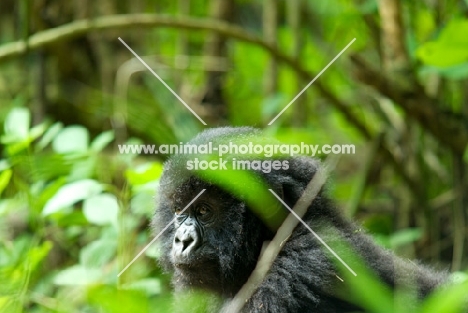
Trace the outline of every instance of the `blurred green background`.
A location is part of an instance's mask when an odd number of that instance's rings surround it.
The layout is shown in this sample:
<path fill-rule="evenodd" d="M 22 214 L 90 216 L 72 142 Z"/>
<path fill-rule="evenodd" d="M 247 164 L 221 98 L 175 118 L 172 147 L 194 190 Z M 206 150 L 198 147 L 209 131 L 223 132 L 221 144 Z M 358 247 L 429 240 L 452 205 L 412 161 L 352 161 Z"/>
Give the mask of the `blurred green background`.
<path fill-rule="evenodd" d="M 187 140 L 206 127 L 248 125 L 262 128 L 285 143 L 334 144 L 355 144 L 356 155 L 342 155 L 327 189 L 345 214 L 360 221 L 381 245 L 406 258 L 414 258 L 455 273 L 463 282 L 468 265 L 468 1 L 330 0 L 321 1 L 289 0 L 246 1 L 242 0 L 137 0 L 129 1 L 107 0 L 4 0 L 0 1 L 0 255 L 0 312 L 172 312 L 170 276 L 159 268 L 157 242 L 118 279 L 117 274 L 152 239 L 148 225 L 154 210 L 154 199 L 165 156 L 119 154 L 118 143 L 171 144 Z M 463 284 L 436 296 L 420 306 L 420 312 L 455 312 L 468 292 Z M 204 127 L 117 38 L 122 38 L 208 124 Z M 268 123 L 355 37 L 356 41 L 269 127 Z M 385 299 L 367 286 L 356 286 L 357 290 Z M 369 312 L 391 312 L 373 305 Z"/>

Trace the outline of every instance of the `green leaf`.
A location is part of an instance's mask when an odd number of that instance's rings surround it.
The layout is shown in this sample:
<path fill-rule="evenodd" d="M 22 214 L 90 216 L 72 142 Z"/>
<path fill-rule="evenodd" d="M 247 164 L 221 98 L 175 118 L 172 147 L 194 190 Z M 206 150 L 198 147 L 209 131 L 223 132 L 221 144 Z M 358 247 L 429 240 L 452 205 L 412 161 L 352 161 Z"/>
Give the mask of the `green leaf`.
<path fill-rule="evenodd" d="M 65 215 L 64 214 L 59 216 L 54 217 L 54 221 L 59 228 L 65 228 L 71 233 L 76 232 L 80 233 L 80 227 L 79 226 L 83 226 L 88 227 L 89 223 L 82 211 L 73 211 Z M 79 227 L 70 227 L 72 226 L 77 226 Z"/>
<path fill-rule="evenodd" d="M 46 131 L 44 135 L 38 143 L 36 147 L 40 150 L 46 147 L 59 133 L 63 128 L 63 124 L 59 122 L 54 124 Z"/>
<path fill-rule="evenodd" d="M 122 285 L 123 289 L 132 290 L 136 290 L 145 292 L 148 296 L 152 296 L 157 295 L 161 293 L 161 283 L 159 279 L 149 278 L 148 279 L 144 279 L 137 281 L 129 283 Z"/>
<path fill-rule="evenodd" d="M 106 131 L 97 136 L 92 142 L 90 147 L 92 151 L 98 152 L 103 150 L 109 143 L 113 141 L 115 137 L 113 131 Z"/>
<path fill-rule="evenodd" d="M 86 199 L 83 206 L 83 211 L 85 215 L 89 222 L 94 224 L 101 225 L 111 224 L 117 222 L 119 207 L 117 200 L 114 195 L 108 194 L 102 194 Z"/>
<path fill-rule="evenodd" d="M 417 51 L 417 56 L 426 64 L 435 66 L 440 67 L 447 67 L 456 65 L 465 62 L 468 58 L 468 47 L 458 45 L 454 45 L 443 44 L 436 42 L 429 42 L 421 46 Z"/>
<path fill-rule="evenodd" d="M 101 277 L 102 271 L 99 269 L 92 268 L 90 269 L 83 267 L 79 265 L 75 265 L 58 273 L 54 280 L 54 284 L 59 285 L 89 285 L 98 282 Z"/>
<path fill-rule="evenodd" d="M 30 122 L 30 113 L 28 109 L 24 108 L 15 108 L 10 111 L 5 120 L 4 128 L 6 136 L 15 140 L 15 141 L 19 141 L 24 140 L 28 138 Z"/>
<path fill-rule="evenodd" d="M 150 311 L 150 305 L 148 302 L 148 297 L 139 291 L 118 289 L 114 286 L 106 285 L 97 285 L 88 289 L 88 294 L 87 301 L 95 307 L 99 308 L 98 312 L 115 313 L 142 312 L 170 312 L 171 305 L 166 305 L 166 307 L 162 308 L 159 301 L 156 309 L 155 310 L 154 305 Z"/>
<path fill-rule="evenodd" d="M 30 141 L 34 141 L 35 140 L 44 134 L 47 129 L 47 123 L 45 122 L 41 123 L 40 124 L 33 127 L 29 130 L 29 136 L 28 140 Z"/>
<path fill-rule="evenodd" d="M 131 212 L 137 216 L 141 216 L 142 215 L 147 217 L 151 217 L 154 213 L 154 192 L 157 187 L 153 187 L 151 191 L 147 190 L 140 190 L 134 191 L 135 193 L 134 197 L 132 197 L 130 205 Z M 148 185 L 141 185 L 146 187 Z"/>
<path fill-rule="evenodd" d="M 88 179 L 83 180 L 67 184 L 60 188 L 56 194 L 46 203 L 43 210 L 42 215 L 45 216 L 58 212 L 72 205 L 77 202 L 91 197 L 101 193 L 103 189 L 102 185 L 95 181 Z"/>
<path fill-rule="evenodd" d="M 92 155 L 84 159 L 76 161 L 73 165 L 70 172 L 69 177 L 70 180 L 80 180 L 92 177 L 95 169 L 96 163 L 96 155 Z"/>
<path fill-rule="evenodd" d="M 162 164 L 158 162 L 152 162 L 138 167 L 137 169 L 131 170 L 126 171 L 125 175 L 130 184 L 134 186 L 137 185 L 145 184 L 149 182 L 157 180 L 161 176 L 163 168 Z"/>
<path fill-rule="evenodd" d="M 97 268 L 101 267 L 106 264 L 115 256 L 117 249 L 117 242 L 114 240 L 97 240 L 92 242 L 83 248 L 80 252 L 80 264 L 86 267 Z"/>
<path fill-rule="evenodd" d="M 80 153 L 87 152 L 89 140 L 89 135 L 87 129 L 81 126 L 70 126 L 60 131 L 58 135 L 54 139 L 52 143 L 53 149 L 58 153 Z"/>
<path fill-rule="evenodd" d="M 419 228 L 408 228 L 410 229 L 405 229 L 398 231 L 391 235 L 389 239 L 391 248 L 394 249 L 401 246 L 414 242 L 418 240 L 422 237 L 423 233 L 423 231 Z"/>
<path fill-rule="evenodd" d="M 40 206 L 45 206 L 46 203 L 58 192 L 61 187 L 63 187 L 66 182 L 66 178 L 64 177 L 60 177 L 49 184 L 42 188 L 42 190 L 37 198 L 36 203 Z"/>
<path fill-rule="evenodd" d="M 457 313 L 466 312 L 466 305 L 468 285 L 468 281 L 459 284 L 451 285 L 439 289 L 432 293 L 428 299 L 423 302 L 421 313 L 436 313 L 440 312 L 449 313 Z"/>
<path fill-rule="evenodd" d="M 468 32 L 468 20 L 464 19 L 452 19 L 441 32 L 440 35 L 436 41 L 428 42 L 422 45 L 417 49 L 416 54 L 419 59 L 426 64 L 439 67 L 446 67 L 460 64 L 468 60 L 468 36 L 466 35 Z"/>
<path fill-rule="evenodd" d="M 13 311 L 15 307 L 17 307 L 15 299 L 17 297 L 9 296 L 1 296 L 0 299 L 0 312 L 8 312 Z"/>
<path fill-rule="evenodd" d="M 10 166 L 10 165 L 8 161 L 4 159 L 0 159 L 0 171 L 3 171 L 11 167 Z"/>
<path fill-rule="evenodd" d="M 52 242 L 50 241 L 45 241 L 42 245 L 31 248 L 28 252 L 28 259 L 27 257 L 29 269 L 30 268 L 32 270 L 36 269 L 39 264 L 45 259 L 51 250 L 53 246 Z"/>
<path fill-rule="evenodd" d="M 0 196 L 10 181 L 12 174 L 13 173 L 11 169 L 8 169 L 0 173 Z"/>

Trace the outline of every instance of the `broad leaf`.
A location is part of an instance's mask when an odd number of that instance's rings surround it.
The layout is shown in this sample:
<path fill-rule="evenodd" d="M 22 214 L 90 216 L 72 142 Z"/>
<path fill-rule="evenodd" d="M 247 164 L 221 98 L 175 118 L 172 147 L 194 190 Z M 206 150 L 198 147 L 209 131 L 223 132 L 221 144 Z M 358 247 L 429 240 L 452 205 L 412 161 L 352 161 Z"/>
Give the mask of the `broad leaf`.
<path fill-rule="evenodd" d="M 86 199 L 93 196 L 97 195 L 102 192 L 102 186 L 98 182 L 88 179 L 83 180 L 67 184 L 60 188 L 56 194 L 46 203 L 43 210 L 42 215 L 46 216 L 55 213 L 72 205 L 79 201 Z"/>
<path fill-rule="evenodd" d="M 85 127 L 79 126 L 70 126 L 60 131 L 60 132 L 54 139 L 52 145 L 54 150 L 58 153 L 82 153 L 87 151 L 88 147 L 89 140 L 89 136 L 88 132 Z"/>
<path fill-rule="evenodd" d="M 83 207 L 83 211 L 85 215 L 89 222 L 94 224 L 101 225 L 116 223 L 118 215 L 119 208 L 117 200 L 114 195 L 108 194 L 100 194 L 85 200 Z"/>
<path fill-rule="evenodd" d="M 93 268 L 89 269 L 78 265 L 75 265 L 58 273 L 54 279 L 54 283 L 58 285 L 89 285 L 98 282 L 102 274 L 101 270 Z"/>

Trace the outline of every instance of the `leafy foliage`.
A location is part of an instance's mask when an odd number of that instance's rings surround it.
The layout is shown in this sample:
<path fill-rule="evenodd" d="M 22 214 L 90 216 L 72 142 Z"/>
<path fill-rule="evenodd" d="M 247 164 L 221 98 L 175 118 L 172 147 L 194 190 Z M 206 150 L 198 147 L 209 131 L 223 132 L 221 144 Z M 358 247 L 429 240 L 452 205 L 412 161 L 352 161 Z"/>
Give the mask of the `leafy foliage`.
<path fill-rule="evenodd" d="M 204 127 L 152 75 L 131 60 L 128 52 L 116 42 L 115 30 L 63 38 L 37 49 L 34 45 L 18 54 L 11 53 L 24 45 L 13 41 L 23 41 L 84 16 L 98 17 L 133 12 L 162 13 L 177 17 L 182 24 L 187 16 L 206 19 L 212 13 L 212 1 L 134 1 L 126 3 L 113 0 L 104 2 L 54 1 L 41 2 L 1 0 L 0 8 L 0 138 L 0 312 L 14 313 L 77 312 L 173 312 L 175 302 L 181 310 L 205 312 L 210 303 L 205 294 L 189 294 L 173 300 L 168 275 L 157 266 L 158 242 L 152 246 L 118 278 L 117 274 L 152 240 L 147 224 L 154 210 L 154 198 L 164 161 L 164 155 L 119 154 L 117 144 L 176 143 L 189 139 Z M 358 40 L 318 80 L 329 95 L 312 85 L 267 131 L 285 143 L 354 143 L 357 154 L 342 157 L 328 191 L 349 214 L 359 219 L 380 244 L 408 256 L 441 263 L 445 267 L 458 264 L 459 282 L 437 292 L 424 303 L 414 303 L 414 313 L 461 312 L 466 299 L 466 224 L 465 188 L 468 147 L 464 147 L 464 156 L 447 148 L 445 142 L 431 134 L 394 100 L 360 81 L 360 69 L 352 67 L 349 56 L 363 58 L 380 71 L 386 46 L 382 45 L 383 32 L 379 6 L 390 1 L 304 1 L 299 11 L 301 20 L 299 29 L 292 27 L 294 1 L 279 2 L 276 42 L 272 43 L 282 55 L 290 56 L 304 72 L 319 72 L 353 37 Z M 229 114 L 224 124 L 263 126 L 285 107 L 307 83 L 301 76 L 258 45 L 223 37 L 220 42 L 210 33 L 167 27 L 119 29 L 118 34 L 147 59 L 163 79 L 201 112 L 210 111 L 202 100 L 211 73 L 220 74 L 221 96 Z M 404 100 L 424 91 L 435 103 L 422 103 L 425 112 L 435 107 L 439 112 L 431 117 L 434 124 L 449 116 L 466 125 L 468 62 L 468 1 L 399 1 L 404 28 L 402 36 L 418 88 L 402 93 Z M 405 312 L 413 291 L 402 289 L 392 293 L 362 266 L 357 280 L 342 273 L 352 292 L 371 312 Z M 251 34 L 263 35 L 264 2 L 238 0 L 227 20 Z M 276 90 L 267 94 L 264 87 L 272 61 L 277 65 Z M 227 51 L 218 55 L 208 55 L 208 43 L 214 42 Z M 420 193 L 411 189 L 401 172 L 422 187 Z M 334 100 L 344 101 L 344 107 L 352 116 L 337 108 Z M 461 260 L 452 260 L 457 250 L 462 252 Z M 386 151 L 393 155 L 393 159 L 384 158 Z"/>

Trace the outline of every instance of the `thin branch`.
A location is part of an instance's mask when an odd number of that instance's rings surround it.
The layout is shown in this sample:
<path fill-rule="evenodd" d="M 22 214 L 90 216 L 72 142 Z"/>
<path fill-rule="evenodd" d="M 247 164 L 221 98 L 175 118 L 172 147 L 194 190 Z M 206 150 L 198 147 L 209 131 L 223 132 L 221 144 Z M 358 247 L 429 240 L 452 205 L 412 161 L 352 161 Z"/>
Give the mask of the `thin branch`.
<path fill-rule="evenodd" d="M 267 0 L 263 6 L 263 37 L 266 42 L 275 47 L 277 47 L 278 35 L 278 6 L 279 4 L 277 0 Z M 278 63 L 275 58 L 271 58 L 265 70 L 264 79 L 264 91 L 267 96 L 271 96 L 277 92 L 278 86 Z"/>
<path fill-rule="evenodd" d="M 194 30 L 203 30 L 215 32 L 225 36 L 233 38 L 260 46 L 272 54 L 283 59 L 287 56 L 280 56 L 278 51 L 272 46 L 241 28 L 221 21 L 210 19 L 201 19 L 153 14 L 129 14 L 127 15 L 110 15 L 89 19 L 79 20 L 57 27 L 36 33 L 30 36 L 28 48 L 32 51 L 51 44 L 65 41 L 80 37 L 92 32 L 108 30 L 140 28 L 147 28 L 164 27 Z M 16 57 L 25 53 L 27 46 L 24 41 L 19 41 L 3 44 L 0 48 L 0 62 L 12 57 Z"/>
<path fill-rule="evenodd" d="M 398 71 L 408 69 L 410 68 L 410 64 L 408 55 L 404 41 L 404 29 L 401 12 L 401 5 L 399 0 L 381 0 L 379 3 L 379 10 L 381 21 L 381 30 L 382 34 L 381 39 L 383 64 L 386 70 L 390 72 Z"/>
<path fill-rule="evenodd" d="M 454 168 L 454 181 L 455 189 L 460 195 L 453 204 L 453 219 L 454 223 L 453 228 L 453 243 L 452 266 L 452 271 L 457 271 L 461 270 L 463 261 L 465 241 L 465 231 L 466 227 L 465 206 L 464 199 L 466 199 L 465 192 L 464 192 L 465 167 L 462 155 L 458 155 L 454 154 L 453 158 Z"/>

